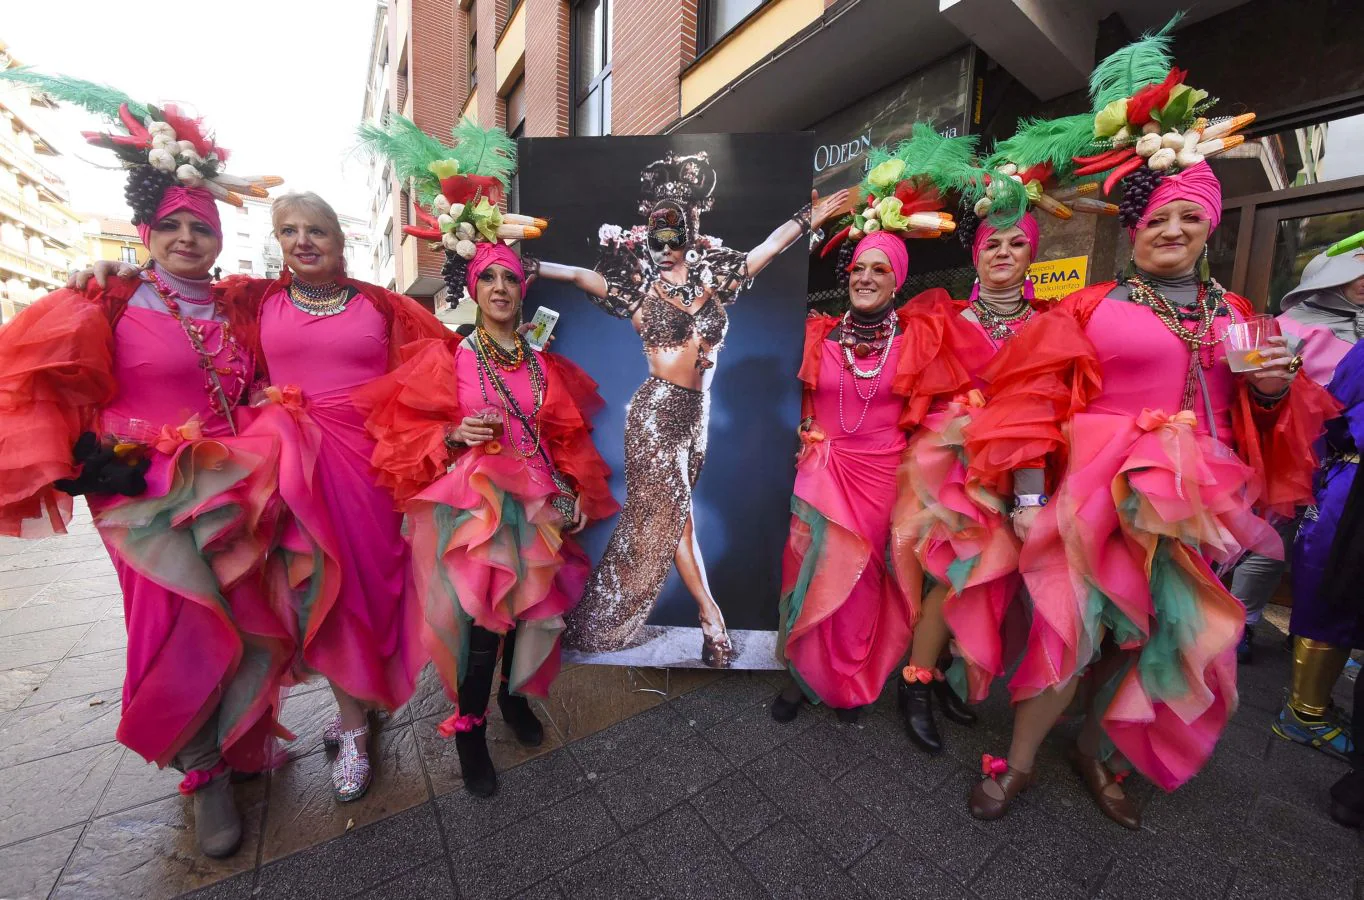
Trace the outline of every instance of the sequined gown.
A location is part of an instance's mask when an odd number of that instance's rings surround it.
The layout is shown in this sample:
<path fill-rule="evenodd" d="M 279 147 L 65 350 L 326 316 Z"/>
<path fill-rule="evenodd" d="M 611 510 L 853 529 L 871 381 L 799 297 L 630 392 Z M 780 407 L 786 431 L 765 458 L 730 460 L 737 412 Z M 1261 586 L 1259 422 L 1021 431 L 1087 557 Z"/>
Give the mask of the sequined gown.
<path fill-rule="evenodd" d="M 580 604 L 567 616 L 566 646 L 590 652 L 607 652 L 627 647 L 637 640 L 673 566 L 685 524 L 692 511 L 692 494 L 705 461 L 710 397 L 706 390 L 692 390 L 650 375 L 635 393 L 628 406 L 624 433 L 626 495 L 624 507 L 602 557 L 592 573 Z M 721 349 L 729 325 L 725 307 L 746 284 L 746 253 L 716 247 L 706 251 L 691 270 L 706 288 L 706 296 L 692 314 L 657 296 L 649 279 L 641 286 L 608 276 L 608 297 L 595 302 L 614 317 L 635 319 L 646 356 L 697 344 L 697 368 L 711 368 L 711 356 Z"/>

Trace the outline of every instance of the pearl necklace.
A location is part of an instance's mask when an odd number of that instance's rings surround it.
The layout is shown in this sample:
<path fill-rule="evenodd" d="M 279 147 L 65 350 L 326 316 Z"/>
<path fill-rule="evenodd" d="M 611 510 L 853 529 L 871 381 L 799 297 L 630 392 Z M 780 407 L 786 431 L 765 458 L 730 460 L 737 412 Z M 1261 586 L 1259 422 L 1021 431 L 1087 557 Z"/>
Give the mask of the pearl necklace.
<path fill-rule="evenodd" d="M 897 322 L 892 312 L 883 322 L 876 325 L 874 339 L 866 341 L 856 340 L 858 330 L 867 331 L 866 327 L 857 325 L 852 319 L 850 310 L 844 314 L 840 326 L 842 334 L 841 341 L 845 362 L 844 368 L 853 373 L 855 378 L 869 380 L 878 378 L 888 358 L 892 341 L 897 331 Z M 878 350 L 881 358 L 872 370 L 860 370 L 855 363 L 855 356 L 865 358 Z"/>
<path fill-rule="evenodd" d="M 881 380 L 897 330 L 896 323 L 892 315 L 890 320 L 891 326 L 877 365 L 871 370 L 861 370 L 856 365 L 850 349 L 843 347 L 846 365 L 840 368 L 838 400 L 838 413 L 840 428 L 844 434 L 855 434 L 861 427 L 869 411 L 872 401 L 878 392 Z M 853 384 L 854 390 L 858 398 L 863 401 L 862 409 L 856 424 L 851 427 L 847 426 L 844 409 L 845 376 L 848 371 L 854 375 Z M 858 384 L 858 379 L 871 380 L 869 392 L 864 395 Z M 845 322 L 849 319 L 845 313 Z"/>
<path fill-rule="evenodd" d="M 971 302 L 972 310 L 989 337 L 996 342 L 1010 339 L 1015 333 L 1010 325 L 1030 319 L 1033 309 L 1027 300 L 1021 297 L 1016 307 L 1008 312 L 998 312 L 987 302 L 978 297 Z"/>

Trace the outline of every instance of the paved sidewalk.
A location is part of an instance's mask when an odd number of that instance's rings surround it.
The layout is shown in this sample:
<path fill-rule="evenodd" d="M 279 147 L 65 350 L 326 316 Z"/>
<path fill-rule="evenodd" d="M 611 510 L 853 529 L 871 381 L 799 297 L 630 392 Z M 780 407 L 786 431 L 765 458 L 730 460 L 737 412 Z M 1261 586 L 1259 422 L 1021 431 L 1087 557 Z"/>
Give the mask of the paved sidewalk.
<path fill-rule="evenodd" d="M 453 744 L 436 736 L 434 725 L 450 711 L 431 678 L 377 738 L 378 777 L 369 797 L 345 807 L 333 803 L 318 731 L 333 709 L 325 689 L 291 696 L 285 719 L 301 735 L 285 768 L 238 788 L 249 835 L 239 856 L 219 863 L 197 857 L 174 772 L 159 772 L 115 743 L 123 653 L 122 607 L 112 572 L 86 517 L 71 536 L 38 543 L 0 540 L 0 897 L 163 898 L 194 892 L 196 898 L 396 897 L 531 898 L 735 897 L 878 898 L 1309 898 L 1364 900 L 1364 842 L 1326 817 L 1326 790 L 1344 765 L 1274 738 L 1268 728 L 1288 677 L 1280 614 L 1261 632 L 1261 657 L 1242 673 L 1242 706 L 1206 772 L 1175 795 L 1163 795 L 1138 779 L 1128 783 L 1144 807 L 1144 829 L 1132 834 L 1103 819 L 1062 759 L 1059 736 L 1044 751 L 1042 782 L 1000 823 L 977 823 L 966 814 L 965 797 L 982 753 L 1007 749 L 1008 710 L 999 696 L 985 705 L 980 726 L 967 730 L 945 723 L 950 753 L 932 759 L 907 746 L 888 695 L 857 725 L 841 725 L 825 711 L 805 710 L 794 724 L 779 726 L 767 714 L 779 676 L 577 666 L 565 671 L 542 714 L 549 724 L 546 746 L 533 753 L 518 747 L 500 721 L 489 728 L 503 784 L 496 798 L 480 802 L 461 791 Z"/>

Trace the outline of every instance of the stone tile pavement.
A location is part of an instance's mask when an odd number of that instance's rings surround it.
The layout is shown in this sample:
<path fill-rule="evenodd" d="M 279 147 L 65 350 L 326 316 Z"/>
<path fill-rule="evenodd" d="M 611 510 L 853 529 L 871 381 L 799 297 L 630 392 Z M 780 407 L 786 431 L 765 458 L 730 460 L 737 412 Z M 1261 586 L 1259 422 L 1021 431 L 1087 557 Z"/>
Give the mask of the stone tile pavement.
<path fill-rule="evenodd" d="M 1061 734 L 1044 751 L 1042 782 L 1000 823 L 976 823 L 965 811 L 965 797 L 982 753 L 1006 749 L 1009 711 L 1003 697 L 992 697 L 973 730 L 946 724 L 949 753 L 932 759 L 907 746 L 888 694 L 855 726 L 809 708 L 787 727 L 772 722 L 767 709 L 780 676 L 578 666 L 565 670 L 542 714 L 549 725 L 545 747 L 527 752 L 495 720 L 489 732 L 503 783 L 497 797 L 481 802 L 462 792 L 453 745 L 434 733 L 447 705 L 431 678 L 377 737 L 377 780 L 366 799 L 344 807 L 332 802 L 318 730 L 333 710 L 326 690 L 297 692 L 286 706 L 286 722 L 300 735 L 284 768 L 238 787 L 249 835 L 239 855 L 221 863 L 197 857 L 175 773 L 158 771 L 115 743 L 123 654 L 122 606 L 110 565 L 85 515 L 69 536 L 36 542 L 0 541 L 0 898 L 302 898 L 306 897 L 741 898 L 1227 898 L 1304 896 L 1364 900 L 1364 842 L 1326 817 L 1326 790 L 1343 765 L 1277 739 L 1268 730 L 1288 676 L 1281 615 L 1261 631 L 1261 657 L 1242 673 L 1242 705 L 1206 772 L 1173 796 L 1129 781 L 1144 808 L 1144 830 L 1130 834 L 1102 817 L 1063 762 Z"/>

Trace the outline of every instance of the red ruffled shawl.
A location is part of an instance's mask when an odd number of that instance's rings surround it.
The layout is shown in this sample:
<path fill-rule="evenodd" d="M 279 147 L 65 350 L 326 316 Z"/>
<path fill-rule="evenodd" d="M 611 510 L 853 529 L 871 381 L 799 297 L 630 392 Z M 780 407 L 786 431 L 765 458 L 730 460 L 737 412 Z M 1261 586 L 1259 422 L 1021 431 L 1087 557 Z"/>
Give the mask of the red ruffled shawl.
<path fill-rule="evenodd" d="M 438 340 L 422 340 L 402 348 L 403 362 L 388 375 L 360 389 L 354 399 L 368 413 L 367 428 L 377 444 L 371 462 L 379 473 L 379 482 L 392 491 L 401 505 L 445 474 L 454 457 L 443 442 L 448 427 L 458 424 L 471 411 L 460 409 L 454 354 L 459 352 L 460 337 L 451 335 Z M 592 442 L 590 417 L 604 406 L 595 382 L 582 369 L 554 353 L 544 353 L 547 386 L 540 419 L 544 443 L 556 469 L 570 481 L 580 496 L 583 513 L 593 520 L 613 515 L 619 508 L 609 489 L 609 469 Z"/>
<path fill-rule="evenodd" d="M 965 431 L 971 478 L 1000 493 L 1010 490 L 1013 470 L 1021 468 L 1045 468 L 1049 487 L 1054 488 L 1065 468 L 1068 443 L 1063 427 L 1075 413 L 1083 411 L 1102 389 L 1102 372 L 1094 348 L 1084 331 L 1095 308 L 1116 286 L 1112 281 L 1083 288 L 1062 300 L 1053 311 L 1034 320 L 1001 350 L 982 375 L 989 384 L 989 402 Z M 1325 424 L 1341 407 L 1324 389 L 1305 377 L 1293 380 L 1288 395 L 1269 410 L 1254 402 L 1247 381 L 1239 379 L 1232 412 L 1234 449 L 1258 475 L 1265 510 L 1291 518 L 1297 507 L 1312 502 L 1312 478 L 1318 464 L 1313 446 Z M 1244 317 L 1255 314 L 1247 299 L 1227 292 L 1228 303 Z"/>

